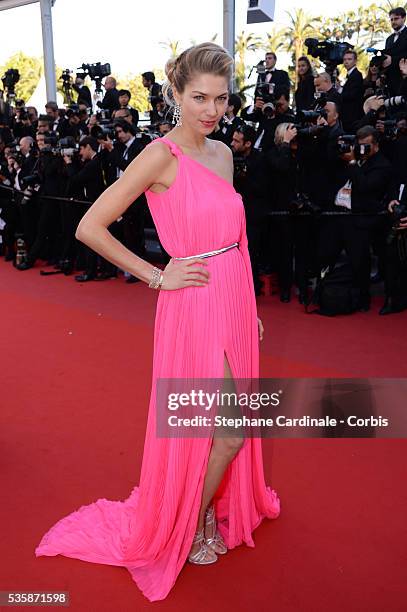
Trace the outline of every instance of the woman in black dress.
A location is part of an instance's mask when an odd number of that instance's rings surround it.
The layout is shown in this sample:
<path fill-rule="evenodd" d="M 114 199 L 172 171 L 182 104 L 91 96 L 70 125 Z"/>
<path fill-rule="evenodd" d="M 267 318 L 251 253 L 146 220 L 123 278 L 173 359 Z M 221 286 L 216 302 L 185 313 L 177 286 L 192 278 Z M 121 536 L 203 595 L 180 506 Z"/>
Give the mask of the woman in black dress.
<path fill-rule="evenodd" d="M 298 86 L 295 92 L 295 101 L 296 111 L 307 110 L 311 109 L 315 103 L 314 92 L 315 94 L 314 77 L 313 69 L 309 60 L 305 55 L 299 58 L 297 65 Z"/>

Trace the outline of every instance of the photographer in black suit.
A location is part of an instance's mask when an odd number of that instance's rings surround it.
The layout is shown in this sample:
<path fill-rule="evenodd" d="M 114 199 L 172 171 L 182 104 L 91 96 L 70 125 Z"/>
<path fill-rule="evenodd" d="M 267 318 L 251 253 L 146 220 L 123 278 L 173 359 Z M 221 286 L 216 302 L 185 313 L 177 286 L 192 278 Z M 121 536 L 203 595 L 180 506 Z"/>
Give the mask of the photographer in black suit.
<path fill-rule="evenodd" d="M 26 261 L 21 263 L 16 266 L 18 270 L 26 270 L 34 266 L 36 259 L 41 257 L 48 240 L 48 259 L 56 259 L 57 253 L 57 241 L 59 237 L 60 227 L 60 209 L 59 202 L 49 197 L 62 195 L 64 190 L 64 184 L 63 169 L 64 163 L 60 155 L 53 155 L 51 146 L 46 144 L 45 139 L 50 137 L 51 134 L 38 133 L 36 137 L 36 141 L 39 152 L 38 171 L 40 178 L 40 188 L 38 192 L 39 200 L 39 207 L 38 224 L 36 230 L 35 240 L 28 252 Z"/>
<path fill-rule="evenodd" d="M 310 135 L 298 137 L 299 145 L 299 156 L 303 174 L 304 190 L 313 202 L 323 210 L 329 210 L 335 194 L 335 178 L 343 165 L 338 157 L 337 146 L 338 137 L 344 133 L 339 118 L 338 106 L 333 102 L 326 102 L 324 109 L 327 118 L 320 116 Z"/>
<path fill-rule="evenodd" d="M 342 160 L 348 165 L 338 177 L 336 184 L 338 191 L 335 197 L 335 208 L 349 213 L 335 218 L 334 223 L 329 224 L 321 238 L 319 257 L 322 267 L 334 263 L 344 246 L 350 259 L 354 280 L 354 287 L 360 290 L 360 310 L 368 311 L 370 307 L 370 245 L 372 233 L 381 222 L 381 218 L 374 214 L 384 209 L 384 200 L 390 186 L 392 171 L 392 166 L 379 150 L 379 134 L 376 129 L 371 126 L 366 126 L 358 130 L 356 135 L 357 143 L 350 151 L 341 155 Z M 359 215 L 353 213 L 367 213 L 367 215 Z"/>
<path fill-rule="evenodd" d="M 256 295 L 260 295 L 261 284 L 259 277 L 258 260 L 261 236 L 267 219 L 267 206 L 272 185 L 270 183 L 270 173 L 264 159 L 264 155 L 253 147 L 256 137 L 256 131 L 250 126 L 243 123 L 234 131 L 231 146 L 234 156 L 234 174 L 233 183 L 237 192 L 241 194 L 245 210 L 248 245 L 252 268 L 254 284 Z"/>
<path fill-rule="evenodd" d="M 398 95 L 402 80 L 402 76 L 400 71 L 399 64 L 400 60 L 407 57 L 407 30 L 405 22 L 406 20 L 406 12 L 404 8 L 400 7 L 389 10 L 389 15 L 392 27 L 394 31 L 386 40 L 385 49 L 387 56 L 383 65 L 386 70 L 387 82 L 391 96 Z"/>
<path fill-rule="evenodd" d="M 339 93 L 334 86 L 331 77 L 327 72 L 323 72 L 314 77 L 315 93 L 316 102 L 315 107 L 323 107 L 326 101 L 334 102 L 339 109 L 341 101 L 341 97 Z M 322 104 L 320 104 L 320 100 L 322 100 Z"/>
<path fill-rule="evenodd" d="M 363 99 L 364 91 L 363 76 L 356 66 L 357 62 L 357 53 L 352 50 L 348 50 L 343 57 L 343 64 L 347 71 L 346 81 L 340 94 L 340 117 L 345 133 L 355 133 L 355 122 L 357 122 L 364 116 L 363 107 Z"/>
<path fill-rule="evenodd" d="M 306 216 L 299 218 L 296 213 L 305 210 L 302 180 L 298 157 L 297 129 L 290 123 L 283 123 L 278 126 L 275 132 L 275 146 L 265 154 L 271 174 L 271 181 L 270 210 L 288 212 L 292 214 L 270 217 L 271 246 L 274 247 L 274 255 L 277 265 L 280 293 L 280 301 L 289 302 L 291 298 L 291 290 L 294 280 L 294 258 L 295 260 L 295 279 L 299 292 L 299 303 L 308 304 L 308 271 L 310 262 L 312 218 Z"/>
<path fill-rule="evenodd" d="M 241 108 L 242 101 L 239 95 L 233 93 L 229 95 L 228 106 L 225 114 L 226 118 L 222 117 L 218 125 L 215 129 L 209 136 L 211 139 L 220 140 L 230 147 L 232 142 L 233 136 L 238 127 L 244 123 L 242 119 L 237 115 Z"/>
<path fill-rule="evenodd" d="M 114 121 L 114 127 L 116 139 L 115 145 L 110 141 L 106 141 L 102 143 L 103 149 L 108 151 L 110 172 L 109 183 L 112 183 L 120 177 L 128 166 L 151 140 L 149 136 L 141 132 L 135 128 L 126 120 L 120 119 Z M 115 221 L 120 227 L 113 228 L 113 233 L 120 233 L 125 246 L 138 256 L 144 258 L 146 253 L 144 234 L 144 229 L 145 217 L 147 209 L 147 202 L 143 192 L 128 208 L 123 214 L 120 220 Z M 131 283 L 138 282 L 138 277 L 131 276 L 125 281 Z"/>
<path fill-rule="evenodd" d="M 155 81 L 155 73 L 151 71 L 147 71 L 142 74 L 142 84 L 149 91 L 148 98 L 149 102 L 151 105 L 150 116 L 150 120 L 152 124 L 157 121 L 164 117 L 157 117 L 156 112 L 156 104 L 160 101 L 161 95 L 161 85 Z"/>
<path fill-rule="evenodd" d="M 256 140 L 254 144 L 254 148 L 262 151 L 268 150 L 274 146 L 274 136 L 277 126 L 282 123 L 295 121 L 295 116 L 289 105 L 289 92 L 283 92 L 277 99 L 273 98 L 274 101 L 265 102 L 261 97 L 256 97 L 254 105 L 249 106 L 242 110 L 241 115 L 242 119 L 258 123 L 256 134 Z"/>
<path fill-rule="evenodd" d="M 90 89 L 84 84 L 84 79 L 77 76 L 74 83 L 72 85 L 73 89 L 77 92 L 78 96 L 76 103 L 78 104 L 85 104 L 87 108 L 92 108 L 92 101 Z"/>
<path fill-rule="evenodd" d="M 110 114 L 115 110 L 120 108 L 119 93 L 116 86 L 117 84 L 115 77 L 109 76 L 105 78 L 104 86 L 105 88 L 105 94 L 102 101 L 97 101 L 97 106 L 102 109 L 109 110 Z"/>
<path fill-rule="evenodd" d="M 129 105 L 130 100 L 131 98 L 131 94 L 129 90 L 121 89 L 118 93 L 120 106 L 120 110 L 127 109 L 132 118 L 132 122 L 134 126 L 137 126 L 139 121 L 139 112 L 135 109 Z"/>
<path fill-rule="evenodd" d="M 290 91 L 290 81 L 287 71 L 276 69 L 277 57 L 274 52 L 270 51 L 265 54 L 265 72 L 259 73 L 256 85 L 256 90 L 262 90 L 279 97 L 281 93 Z M 264 87 L 267 84 L 271 87 L 268 89 Z"/>
<path fill-rule="evenodd" d="M 81 217 L 101 194 L 107 186 L 105 180 L 100 157 L 97 152 L 99 148 L 99 144 L 97 140 L 90 136 L 86 136 L 80 140 L 79 147 L 79 155 L 83 164 L 79 170 L 71 155 L 65 155 L 64 158 L 68 180 L 67 190 L 69 195 L 80 199 L 89 201 L 89 205 L 83 205 L 72 203 L 72 206 L 77 206 Z M 85 245 L 86 259 L 86 265 L 85 274 L 75 275 L 75 280 L 79 282 L 84 282 L 96 279 L 97 271 L 98 255 L 92 250 Z"/>

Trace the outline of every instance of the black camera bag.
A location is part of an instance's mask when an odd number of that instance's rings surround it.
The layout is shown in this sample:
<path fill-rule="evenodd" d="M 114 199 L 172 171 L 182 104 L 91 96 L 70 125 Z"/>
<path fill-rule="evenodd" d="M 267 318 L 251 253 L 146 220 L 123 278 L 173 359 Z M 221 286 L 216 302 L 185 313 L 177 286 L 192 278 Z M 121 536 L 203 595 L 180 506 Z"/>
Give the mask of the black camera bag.
<path fill-rule="evenodd" d="M 317 305 L 318 309 L 310 310 L 308 307 L 306 312 L 319 314 L 327 316 L 333 316 L 343 314 L 350 314 L 358 310 L 360 302 L 360 290 L 352 286 L 353 282 L 352 270 L 350 264 L 347 262 L 342 264 L 334 264 L 323 269 L 317 282 L 311 301 L 311 305 Z"/>

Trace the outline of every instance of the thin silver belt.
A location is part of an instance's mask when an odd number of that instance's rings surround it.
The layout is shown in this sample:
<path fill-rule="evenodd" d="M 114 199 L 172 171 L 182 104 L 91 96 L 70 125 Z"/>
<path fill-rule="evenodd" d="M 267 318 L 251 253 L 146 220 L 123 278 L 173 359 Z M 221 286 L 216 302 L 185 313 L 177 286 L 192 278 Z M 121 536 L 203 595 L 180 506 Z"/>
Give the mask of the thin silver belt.
<path fill-rule="evenodd" d="M 220 249 L 200 254 L 183 257 L 173 257 L 173 259 L 178 260 L 186 260 L 194 258 L 204 258 L 219 254 L 224 252 L 232 248 L 236 247 L 240 243 L 236 242 L 231 245 L 224 247 Z"/>

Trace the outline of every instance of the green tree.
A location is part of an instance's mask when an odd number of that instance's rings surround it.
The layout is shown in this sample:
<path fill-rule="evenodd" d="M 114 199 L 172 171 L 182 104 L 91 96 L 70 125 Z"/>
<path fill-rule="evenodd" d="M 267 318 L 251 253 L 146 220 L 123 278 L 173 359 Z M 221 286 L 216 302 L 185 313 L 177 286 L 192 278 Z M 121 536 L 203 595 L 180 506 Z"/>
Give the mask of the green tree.
<path fill-rule="evenodd" d="M 246 84 L 246 56 L 248 52 L 252 52 L 265 47 L 262 38 L 251 33 L 245 33 L 243 30 L 237 37 L 235 43 L 235 80 L 234 89 L 245 101 L 245 91 L 252 86 Z"/>
<path fill-rule="evenodd" d="M 284 29 L 277 30 L 274 28 L 267 32 L 265 36 L 264 43 L 261 48 L 266 52 L 269 51 L 277 52 L 281 48 L 283 48 L 286 42 L 285 31 Z"/>
<path fill-rule="evenodd" d="M 386 0 L 383 5 L 379 6 L 381 10 L 386 12 L 386 15 L 392 9 L 400 7 L 403 7 L 407 12 L 407 2 L 405 3 L 404 4 L 396 1 Z"/>
<path fill-rule="evenodd" d="M 2 76 L 5 72 L 5 71 L 11 68 L 17 69 L 21 77 L 15 87 L 15 93 L 17 98 L 22 98 L 26 103 L 33 93 L 41 77 L 43 63 L 41 58 L 26 55 L 20 51 L 9 57 L 7 61 L 0 67 L 0 72 Z"/>

